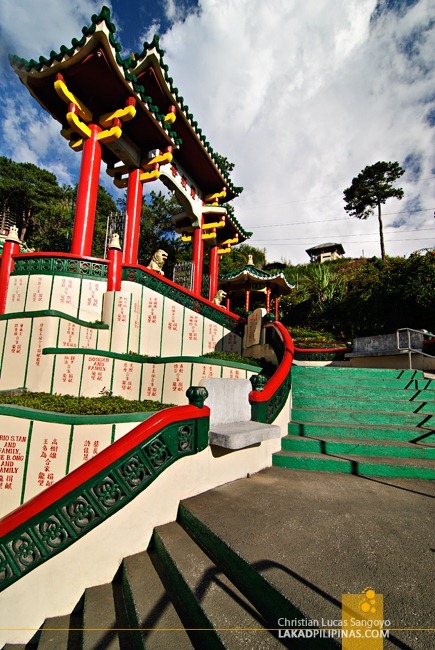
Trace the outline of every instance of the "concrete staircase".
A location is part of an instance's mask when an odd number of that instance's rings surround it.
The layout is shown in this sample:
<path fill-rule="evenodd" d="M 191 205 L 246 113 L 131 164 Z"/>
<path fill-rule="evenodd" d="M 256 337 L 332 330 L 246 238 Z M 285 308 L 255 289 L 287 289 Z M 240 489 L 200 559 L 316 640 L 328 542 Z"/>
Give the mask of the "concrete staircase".
<path fill-rule="evenodd" d="M 150 546 L 147 551 L 125 558 L 111 583 L 88 588 L 74 610 L 70 615 L 47 619 L 32 641 L 24 645 L 6 644 L 2 650 L 125 650 L 136 649 L 149 650 L 186 649 L 209 650 L 256 648 L 263 650 L 287 647 L 288 642 L 277 639 L 277 610 L 284 618 L 304 617 L 279 591 L 186 508 L 181 504 L 178 521 L 155 528 Z M 309 646 L 332 648 L 338 647 L 328 641 L 326 646 Z M 298 644 L 290 647 L 305 647 Z"/>
<path fill-rule="evenodd" d="M 348 473 L 375 476 L 430 479 L 435 477 L 435 381 L 423 377 L 422 371 L 404 370 L 368 369 L 320 366 L 292 366 L 292 418 L 288 428 L 288 434 L 282 441 L 282 450 L 273 456 L 273 465 L 289 468 Z"/>

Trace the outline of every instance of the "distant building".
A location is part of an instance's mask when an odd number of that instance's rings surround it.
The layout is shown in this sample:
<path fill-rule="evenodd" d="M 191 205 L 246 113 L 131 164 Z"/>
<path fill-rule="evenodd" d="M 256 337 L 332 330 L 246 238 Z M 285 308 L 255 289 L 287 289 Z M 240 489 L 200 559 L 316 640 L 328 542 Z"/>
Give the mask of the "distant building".
<path fill-rule="evenodd" d="M 310 262 L 317 262 L 321 263 L 341 258 L 345 253 L 344 249 L 342 245 L 338 243 L 325 243 L 313 247 L 305 251 L 310 257 Z"/>

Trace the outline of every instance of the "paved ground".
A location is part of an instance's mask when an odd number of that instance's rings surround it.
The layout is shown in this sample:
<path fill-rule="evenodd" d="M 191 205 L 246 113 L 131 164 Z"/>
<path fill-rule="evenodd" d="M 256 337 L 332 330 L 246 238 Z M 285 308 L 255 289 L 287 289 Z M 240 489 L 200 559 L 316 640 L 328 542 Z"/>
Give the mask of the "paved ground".
<path fill-rule="evenodd" d="M 341 598 L 343 593 L 360 593 L 369 586 L 384 597 L 384 619 L 391 620 L 393 638 L 384 644 L 385 648 L 409 648 L 420 650 L 435 648 L 435 541 L 434 537 L 435 487 L 434 482 L 409 479 L 388 479 L 271 468 L 250 477 L 226 485 L 185 501 L 189 509 L 268 578 L 310 619 L 341 619 Z M 414 628 L 433 628 L 431 632 Z"/>

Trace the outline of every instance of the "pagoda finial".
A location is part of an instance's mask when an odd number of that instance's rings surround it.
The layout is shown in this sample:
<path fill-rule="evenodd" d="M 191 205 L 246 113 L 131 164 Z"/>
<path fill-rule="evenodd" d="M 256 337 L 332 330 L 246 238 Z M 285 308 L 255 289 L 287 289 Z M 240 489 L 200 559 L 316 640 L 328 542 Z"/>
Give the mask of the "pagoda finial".
<path fill-rule="evenodd" d="M 247 265 L 250 265 L 254 266 L 254 263 L 252 254 L 249 254 L 248 257 Z"/>

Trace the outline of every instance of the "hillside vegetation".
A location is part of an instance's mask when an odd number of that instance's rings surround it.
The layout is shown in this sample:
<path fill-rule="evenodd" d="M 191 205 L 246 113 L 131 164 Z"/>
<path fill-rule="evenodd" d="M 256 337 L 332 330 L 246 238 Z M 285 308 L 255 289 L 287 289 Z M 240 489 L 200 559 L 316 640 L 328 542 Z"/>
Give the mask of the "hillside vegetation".
<path fill-rule="evenodd" d="M 290 282 L 296 285 L 291 295 L 281 300 L 281 319 L 285 325 L 309 328 L 313 330 L 330 332 L 336 339 L 349 339 L 353 337 L 394 332 L 397 328 L 406 327 L 435 331 L 435 254 L 431 251 L 413 253 L 407 258 L 395 257 L 364 259 L 343 259 L 323 264 L 309 264 L 286 268 L 284 272 Z"/>

